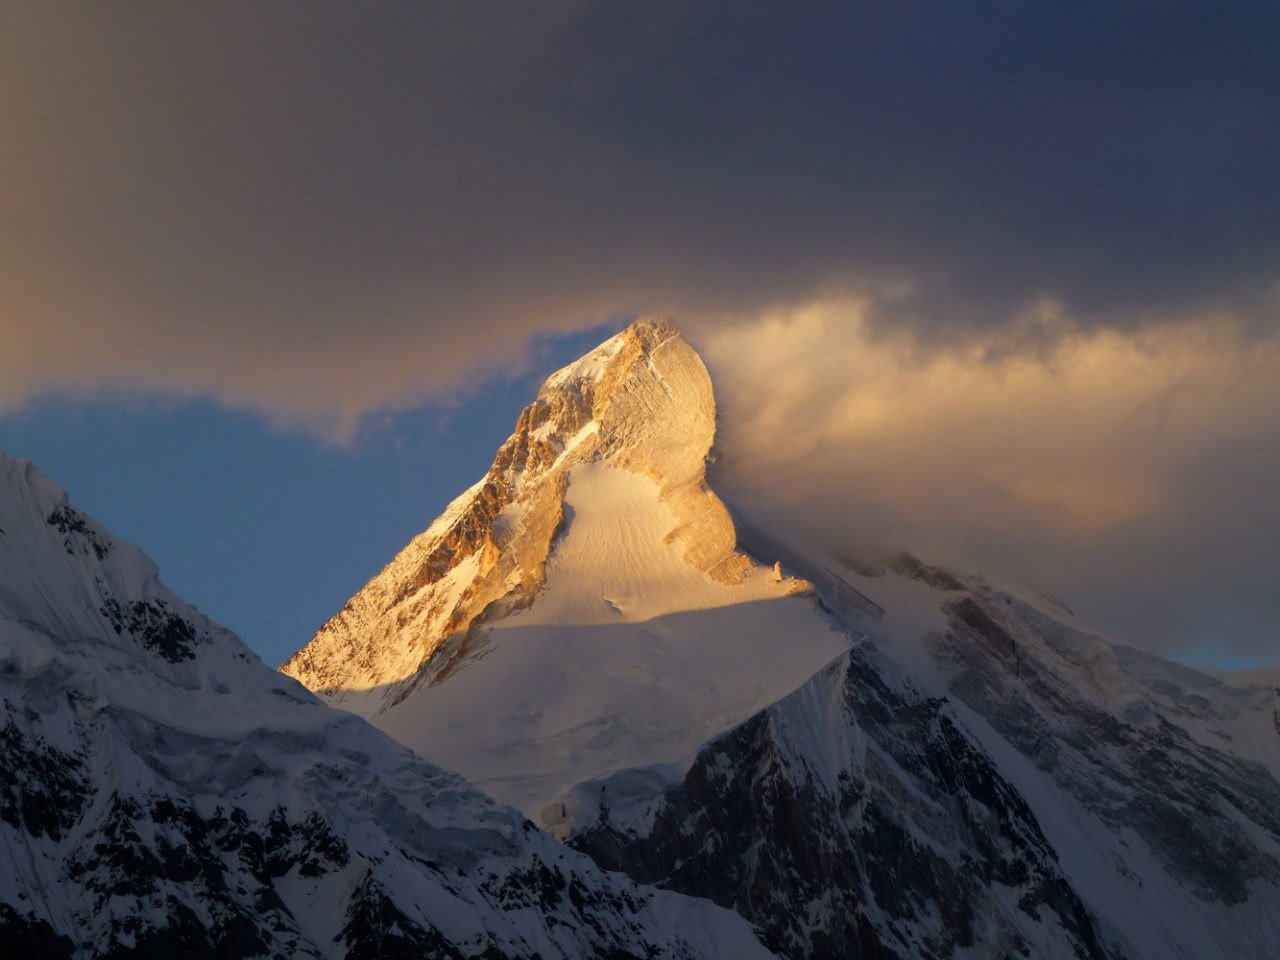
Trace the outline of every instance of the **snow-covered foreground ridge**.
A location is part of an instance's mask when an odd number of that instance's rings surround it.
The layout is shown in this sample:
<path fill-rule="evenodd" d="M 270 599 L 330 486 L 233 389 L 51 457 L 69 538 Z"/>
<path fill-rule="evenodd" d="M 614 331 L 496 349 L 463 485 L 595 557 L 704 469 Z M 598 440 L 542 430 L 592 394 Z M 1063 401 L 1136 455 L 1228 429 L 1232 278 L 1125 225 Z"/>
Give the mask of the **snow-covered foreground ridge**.
<path fill-rule="evenodd" d="M 847 648 L 849 639 L 818 610 L 808 584 L 762 566 L 737 549 L 735 525 L 717 495 L 706 487 L 705 468 L 716 429 L 711 381 L 699 356 L 667 321 L 643 319 L 548 379 L 483 478 L 408 546 L 282 668 L 335 705 L 363 714 L 405 743 L 546 824 L 562 819 L 561 794 L 578 783 L 631 765 L 683 762 L 702 744 L 790 691 Z"/>
<path fill-rule="evenodd" d="M 750 926 L 735 914 L 699 900 L 640 887 L 543 835 L 517 813 L 419 758 L 358 718 L 329 708 L 292 680 L 266 667 L 234 637 L 163 587 L 152 562 L 70 505 L 64 492 L 29 464 L 0 454 L 0 958 L 318 957 L 566 958 L 597 957 L 766 957 Z"/>

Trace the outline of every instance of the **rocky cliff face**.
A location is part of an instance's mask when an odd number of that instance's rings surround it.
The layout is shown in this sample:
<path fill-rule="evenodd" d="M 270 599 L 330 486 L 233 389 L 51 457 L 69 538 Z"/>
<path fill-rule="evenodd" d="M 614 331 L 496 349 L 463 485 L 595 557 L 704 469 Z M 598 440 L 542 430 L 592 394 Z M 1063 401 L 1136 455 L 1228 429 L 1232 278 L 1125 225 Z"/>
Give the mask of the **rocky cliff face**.
<path fill-rule="evenodd" d="M 922 695 L 864 645 L 833 664 L 796 692 L 705 747 L 679 785 L 655 793 L 644 771 L 628 771 L 578 789 L 579 826 L 569 842 L 607 867 L 676 890 L 690 891 L 736 909 L 764 929 L 771 947 L 793 958 L 1000 956 L 1103 958 L 1120 954 L 1101 937 L 1092 916 L 1072 888 L 1030 809 L 939 700 Z"/>
<path fill-rule="evenodd" d="M 641 888 L 550 840 L 517 813 L 418 758 L 354 716 L 329 709 L 293 681 L 263 666 L 240 642 L 162 586 L 150 561 L 68 504 L 65 494 L 29 465 L 0 455 L 0 846 L 0 956 L 29 958 L 316 957 L 684 957 L 768 956 L 741 918 L 705 903 Z"/>
<path fill-rule="evenodd" d="M 1100 916 L 1130 932 L 1136 951 L 1148 956 L 1215 956 L 1202 937 L 1211 929 L 1214 948 L 1226 956 L 1268 956 L 1280 951 L 1280 732 L 1270 723 L 1280 702 L 1280 691 L 1263 686 L 1234 687 L 1209 676 L 1100 638 L 1065 611 L 1021 591 L 1005 590 L 971 577 L 965 589 L 938 598 L 947 629 L 921 636 L 914 658 L 927 656 L 935 666 L 937 681 L 966 711 L 981 718 L 990 748 L 1019 756 L 1018 784 L 1029 797 L 1054 797 L 1074 822 L 1068 825 L 1044 803 L 1044 819 L 1053 818 L 1062 845 L 1088 843 L 1091 862 L 1076 864 L 1077 886 L 1095 900 Z"/>

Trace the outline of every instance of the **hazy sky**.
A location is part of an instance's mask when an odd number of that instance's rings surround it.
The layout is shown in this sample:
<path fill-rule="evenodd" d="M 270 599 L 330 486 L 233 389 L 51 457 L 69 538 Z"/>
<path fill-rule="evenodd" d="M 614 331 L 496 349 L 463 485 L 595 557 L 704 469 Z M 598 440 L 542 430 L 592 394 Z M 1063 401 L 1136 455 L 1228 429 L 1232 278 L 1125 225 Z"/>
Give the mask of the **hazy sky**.
<path fill-rule="evenodd" d="M 208 519 L 220 547 L 153 541 L 161 520 L 135 525 L 144 547 L 183 571 L 178 586 L 276 658 L 308 637 L 278 637 L 334 608 L 484 464 L 541 375 L 629 315 L 669 311 L 709 360 L 722 401 L 719 482 L 854 552 L 903 543 L 929 555 L 1015 571 L 1048 587 L 1134 643 L 1204 662 L 1280 661 L 1280 187 L 1280 6 L 1270 3 L 904 3 L 857 4 L 0 4 L 0 447 L 36 458 L 106 522 L 131 527 L 150 501 Z M 277 581 L 281 539 L 297 543 L 326 585 L 284 589 Z M 236 463 L 258 464 L 262 483 L 224 475 Z M 278 507 L 271 476 L 297 488 L 288 508 Z"/>

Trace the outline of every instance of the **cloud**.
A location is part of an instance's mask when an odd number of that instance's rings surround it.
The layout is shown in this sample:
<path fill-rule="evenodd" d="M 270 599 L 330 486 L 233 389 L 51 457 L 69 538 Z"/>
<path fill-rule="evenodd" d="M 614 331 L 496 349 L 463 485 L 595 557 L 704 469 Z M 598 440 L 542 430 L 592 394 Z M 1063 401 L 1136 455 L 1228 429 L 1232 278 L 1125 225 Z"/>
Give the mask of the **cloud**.
<path fill-rule="evenodd" d="M 341 442 L 390 415 L 524 362 L 533 337 L 594 326 L 609 316 L 671 311 L 708 350 L 725 384 L 725 451 L 795 478 L 794 490 L 743 466 L 743 486 L 774 497 L 838 536 L 990 557 L 1111 598 L 1098 609 L 1118 623 L 1121 585 L 1148 584 L 1127 625 L 1167 649 L 1214 632 L 1241 645 L 1277 635 L 1274 585 L 1276 408 L 1275 325 L 1280 305 L 1279 6 L 1273 3 L 921 3 L 766 6 L 708 2 L 619 4 L 227 4 L 31 5 L 8 16 L 0 47 L 0 413 L 44 394 L 205 396 Z"/>
<path fill-rule="evenodd" d="M 960 344 L 936 347 L 919 331 L 882 337 L 868 318 L 875 310 L 863 300 L 833 300 L 762 315 L 744 330 L 708 327 L 698 338 L 717 381 L 721 415 L 717 477 L 739 499 L 792 519 L 837 556 L 866 557 L 905 546 L 934 558 L 1017 575 L 1068 595 L 1103 625 L 1143 646 L 1194 656 L 1208 640 L 1240 657 L 1274 657 L 1280 629 L 1273 574 L 1280 566 L 1280 462 L 1274 457 L 1280 430 L 1280 336 L 1257 340 L 1228 319 L 1211 318 L 1128 331 L 1084 328 L 1045 305 L 1018 330 L 1000 329 Z M 1031 340 L 1036 350 L 1009 348 Z"/>
<path fill-rule="evenodd" d="M 121 9 L 40 5 L 13 15 L 0 43 L 0 224 L 0 403 L 10 408 L 39 393 L 109 389 L 207 395 L 288 423 L 348 433 L 368 411 L 404 408 L 454 388 L 473 371 L 517 362 L 530 335 L 591 325 L 608 315 L 668 311 L 687 317 L 749 315 L 840 289 L 871 298 L 879 327 L 929 327 L 937 337 L 965 337 L 1054 299 L 1084 325 L 1132 326 L 1177 311 L 1229 311 L 1254 327 L 1273 321 L 1277 300 L 1280 142 L 1275 4 L 1124 4 L 852 4 L 800 10 L 707 3 L 602 4 L 498 5 L 485 15 L 456 4 L 206 6 L 140 3 Z"/>

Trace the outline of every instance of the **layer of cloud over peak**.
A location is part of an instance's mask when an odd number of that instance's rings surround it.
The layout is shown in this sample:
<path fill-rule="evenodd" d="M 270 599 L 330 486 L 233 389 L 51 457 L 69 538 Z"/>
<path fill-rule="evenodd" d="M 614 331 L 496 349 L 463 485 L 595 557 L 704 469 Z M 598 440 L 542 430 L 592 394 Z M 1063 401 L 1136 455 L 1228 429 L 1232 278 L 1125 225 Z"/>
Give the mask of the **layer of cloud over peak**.
<path fill-rule="evenodd" d="M 369 409 L 402 408 L 455 385 L 471 368 L 513 362 L 529 334 L 589 325 L 610 314 L 669 311 L 685 316 L 746 316 L 836 289 L 875 294 L 880 324 L 913 323 L 952 337 L 1017 316 L 1044 299 L 1062 303 L 1082 324 L 1136 324 L 1172 311 L 1227 311 L 1256 326 L 1275 316 L 1280 150 L 1279 6 L 1267 3 L 910 4 L 768 5 L 726 4 L 214 4 L 38 5 L 11 9 L 0 42 L 0 219 L 1 405 L 12 407 L 35 393 L 108 387 L 206 395 L 321 428 L 348 427 Z"/>
<path fill-rule="evenodd" d="M 864 302 L 836 300 L 762 316 L 743 331 L 704 333 L 703 348 L 717 381 L 722 418 L 717 479 L 741 499 L 796 521 L 838 557 L 867 560 L 907 546 L 931 558 L 1008 573 L 1065 594 L 1087 615 L 1135 643 L 1195 658 L 1207 647 L 1247 659 L 1274 657 L 1280 626 L 1274 571 L 1280 568 L 1280 459 L 1280 338 L 1251 339 L 1233 322 L 1212 319 L 1129 331 L 1081 328 L 1047 305 L 1016 334 L 1003 329 L 953 347 L 930 346 L 914 333 L 885 337 L 874 332 Z"/>
<path fill-rule="evenodd" d="M 707 350 L 724 392 L 726 479 L 746 493 L 774 498 L 835 539 L 882 540 L 1016 564 L 1069 592 L 1094 590 L 1103 613 L 1170 650 L 1192 636 L 1271 642 L 1280 632 L 1272 571 L 1278 568 L 1276 312 L 1280 310 L 1280 5 L 1270 2 L 743 4 L 722 2 L 497 4 L 407 3 L 8 5 L 0 49 L 0 413 L 44 394 L 204 396 L 342 440 L 367 418 L 441 398 L 472 377 L 519 366 L 532 337 L 593 326 L 610 316 L 670 311 Z"/>

